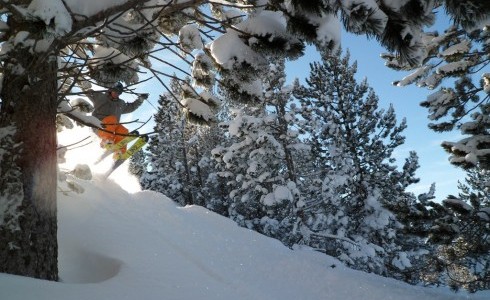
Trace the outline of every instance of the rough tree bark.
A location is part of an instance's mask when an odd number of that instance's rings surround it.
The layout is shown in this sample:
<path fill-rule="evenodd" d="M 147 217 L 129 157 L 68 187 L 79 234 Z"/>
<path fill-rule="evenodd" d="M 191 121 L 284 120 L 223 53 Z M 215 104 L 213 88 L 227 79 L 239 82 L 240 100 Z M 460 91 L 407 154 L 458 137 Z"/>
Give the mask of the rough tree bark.
<path fill-rule="evenodd" d="M 21 150 L 17 164 L 21 170 L 24 197 L 20 209 L 22 214 L 19 220 L 20 230 L 13 232 L 0 228 L 0 272 L 15 274 L 51 280 L 58 280 L 57 253 L 57 227 L 56 182 L 57 175 L 56 160 L 56 129 L 55 122 L 57 106 L 57 64 L 55 55 L 45 55 L 38 53 L 32 53 L 26 48 L 12 50 L 9 54 L 9 58 L 4 65 L 4 73 L 3 86 L 0 96 L 2 100 L 2 109 L 0 119 L 0 126 L 5 126 L 13 123 L 17 129 L 14 139 L 21 144 Z"/>

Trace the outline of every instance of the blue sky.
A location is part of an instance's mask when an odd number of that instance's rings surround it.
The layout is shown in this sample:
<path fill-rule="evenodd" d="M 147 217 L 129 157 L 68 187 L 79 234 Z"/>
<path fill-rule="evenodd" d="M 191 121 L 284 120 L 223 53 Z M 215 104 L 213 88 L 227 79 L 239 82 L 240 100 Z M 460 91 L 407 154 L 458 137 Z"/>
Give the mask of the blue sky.
<path fill-rule="evenodd" d="M 407 73 L 394 71 L 384 66 L 384 61 L 380 58 L 380 54 L 386 52 L 375 39 L 369 40 L 362 36 L 358 36 L 342 32 L 341 42 L 344 51 L 348 49 L 351 55 L 351 62 L 357 61 L 358 67 L 357 77 L 359 81 L 366 78 L 370 86 L 374 89 L 380 100 L 380 108 L 388 108 L 391 102 L 394 106 L 399 122 L 403 117 L 407 119 L 408 128 L 404 132 L 407 141 L 395 151 L 394 156 L 401 165 L 411 150 L 416 151 L 419 157 L 420 167 L 417 174 L 421 181 L 409 189 L 417 194 L 429 191 L 431 183 L 436 182 L 436 194 L 437 200 L 442 200 L 449 194 L 457 195 L 457 180 L 464 180 L 464 172 L 448 163 L 448 156 L 440 145 L 443 140 L 454 141 L 461 135 L 456 131 L 442 134 L 431 131 L 427 126 L 429 122 L 426 109 L 418 104 L 434 91 L 431 91 L 414 86 L 400 87 L 391 86 L 391 82 L 403 78 Z M 301 80 L 309 76 L 309 62 L 321 60 L 314 48 L 310 47 L 306 49 L 305 56 L 295 61 L 289 62 L 287 66 L 288 79 L 289 83 L 296 77 Z M 158 95 L 166 92 L 158 82 L 153 80 L 137 86 L 137 92 L 147 92 L 151 94 L 149 99 L 153 106 L 157 105 Z M 136 116 L 126 116 L 123 121 L 138 118 L 146 121 L 156 110 L 150 105 L 145 103 Z M 448 23 L 448 18 L 443 18 L 436 23 L 436 28 L 443 29 Z M 134 96 L 125 95 L 124 99 L 132 101 Z M 153 125 L 151 121 L 148 127 L 144 131 L 151 131 Z"/>

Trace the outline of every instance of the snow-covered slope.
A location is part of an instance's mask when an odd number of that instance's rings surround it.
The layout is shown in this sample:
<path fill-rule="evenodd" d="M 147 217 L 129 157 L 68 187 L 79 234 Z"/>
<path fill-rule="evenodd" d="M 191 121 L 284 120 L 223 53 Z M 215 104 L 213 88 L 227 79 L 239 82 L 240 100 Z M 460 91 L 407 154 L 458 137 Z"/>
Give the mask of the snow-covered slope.
<path fill-rule="evenodd" d="M 240 227 L 230 220 L 197 206 L 177 207 L 169 198 L 154 192 L 144 191 L 131 194 L 124 190 L 112 180 L 103 180 L 96 177 L 90 181 L 78 180 L 87 192 L 80 194 L 59 194 L 59 257 L 61 282 L 56 283 L 4 274 L 0 274 L 0 299 L 10 300 L 47 299 L 79 300 L 98 299 L 110 300 L 131 299 L 147 300 L 156 299 L 310 299 L 398 299 L 489 299 L 490 293 L 471 295 L 463 293 L 455 294 L 445 289 L 415 287 L 393 280 L 344 268 L 338 261 L 309 249 L 290 250 L 277 241 Z"/>
<path fill-rule="evenodd" d="M 490 292 L 474 294 L 461 293 L 455 294 L 446 289 L 416 287 L 394 280 L 345 268 L 337 260 L 309 249 L 290 250 L 277 241 L 240 227 L 230 220 L 198 206 L 178 207 L 168 198 L 158 193 L 139 190 L 136 179 L 127 173 L 127 166 L 123 165 L 105 181 L 95 174 L 92 180 L 73 179 L 86 191 L 82 194 L 66 192 L 67 188 L 61 185 L 58 193 L 59 227 L 59 261 L 61 282 L 51 282 L 0 273 L 0 300 L 123 300 L 177 300 L 217 300 L 221 299 L 248 300 L 298 300 L 321 299 L 335 300 L 360 299 L 366 300 L 395 299 L 399 300 L 410 299 L 422 300 L 427 299 L 490 299 Z M 59 138 L 66 145 L 74 143 L 84 137 L 92 135 L 92 142 L 82 147 L 76 147 L 67 153 L 67 162 L 59 167 L 71 170 L 77 163 L 89 164 L 94 173 L 104 173 L 110 165 L 110 159 L 96 166 L 92 164 L 101 152 L 97 140 L 89 128 L 77 128 L 75 132 L 60 133 Z"/>

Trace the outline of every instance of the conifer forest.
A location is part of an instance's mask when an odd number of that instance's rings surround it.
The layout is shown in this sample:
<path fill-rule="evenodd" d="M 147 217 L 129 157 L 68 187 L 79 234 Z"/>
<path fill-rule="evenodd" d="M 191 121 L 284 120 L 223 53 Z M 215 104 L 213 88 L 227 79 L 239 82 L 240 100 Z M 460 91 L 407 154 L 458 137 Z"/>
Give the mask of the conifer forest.
<path fill-rule="evenodd" d="M 418 285 L 442 286 L 474 292 L 490 289 L 490 1 L 476 0 L 313 0 L 89 0 L 0 0 L 0 272 L 54 281 L 58 281 L 57 202 L 58 186 L 69 177 L 58 167 L 67 145 L 59 145 L 56 134 L 79 125 L 103 130 L 101 122 L 91 115 L 92 105 L 85 95 L 95 90 L 106 91 L 121 81 L 126 95 L 137 96 L 147 92 L 138 87 L 151 78 L 160 93 L 149 96 L 154 99 L 153 130 L 148 132 L 148 145 L 130 158 L 129 169 L 138 179 L 142 189 L 162 193 L 181 206 L 198 205 L 234 221 L 237 225 L 278 240 L 289 248 L 302 244 L 341 261 L 346 267 Z M 458 183 L 458 194 L 437 199 L 434 186 L 417 195 L 408 189 L 420 181 L 416 174 L 419 164 L 416 148 L 401 160 L 394 154 L 404 143 L 407 120 L 398 117 L 394 108 L 381 106 L 376 90 L 357 76 L 357 63 L 342 45 L 341 30 L 372 39 L 386 50 L 381 55 L 387 68 L 401 72 L 393 84 L 401 88 L 412 85 L 423 89 L 427 96 L 411 103 L 426 109 L 426 125 L 435 132 L 455 132 L 456 139 L 442 142 L 449 163 L 465 171 L 466 179 Z M 305 47 L 313 47 L 321 59 L 310 64 L 308 77 L 287 82 L 286 64 L 305 55 Z M 427 29 L 442 17 L 449 19 L 447 28 L 436 32 Z M 71 193 L 81 192 L 74 183 Z M 170 52 L 177 60 L 166 59 Z"/>

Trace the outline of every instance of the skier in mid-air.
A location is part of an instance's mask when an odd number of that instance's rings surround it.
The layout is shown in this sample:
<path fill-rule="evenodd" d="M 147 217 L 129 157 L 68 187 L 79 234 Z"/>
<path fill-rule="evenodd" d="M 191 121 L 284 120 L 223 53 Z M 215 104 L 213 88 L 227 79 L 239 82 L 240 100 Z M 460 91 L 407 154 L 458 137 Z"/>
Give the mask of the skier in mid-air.
<path fill-rule="evenodd" d="M 103 130 L 97 130 L 97 134 L 101 139 L 101 147 L 105 148 L 109 144 L 116 144 L 126 137 L 130 131 L 120 123 L 120 119 L 121 115 L 133 112 L 140 107 L 144 100 L 148 98 L 148 94 L 140 94 L 134 102 L 130 103 L 126 102 L 118 97 L 123 93 L 124 89 L 123 85 L 119 82 L 105 92 L 101 92 L 90 90 L 86 93 L 87 97 L 92 101 L 94 108 L 92 115 L 101 121 Z M 119 154 L 122 154 L 126 152 L 126 146 L 124 146 L 118 150 Z"/>

